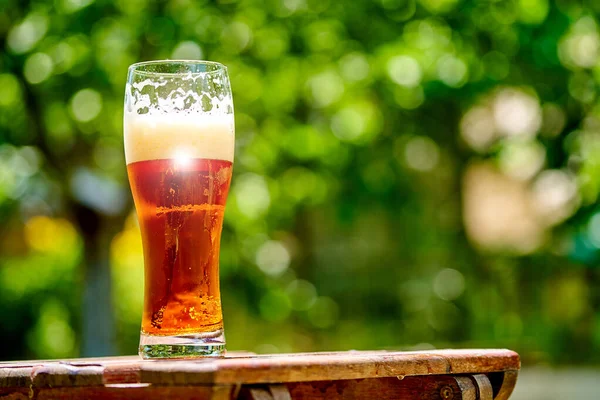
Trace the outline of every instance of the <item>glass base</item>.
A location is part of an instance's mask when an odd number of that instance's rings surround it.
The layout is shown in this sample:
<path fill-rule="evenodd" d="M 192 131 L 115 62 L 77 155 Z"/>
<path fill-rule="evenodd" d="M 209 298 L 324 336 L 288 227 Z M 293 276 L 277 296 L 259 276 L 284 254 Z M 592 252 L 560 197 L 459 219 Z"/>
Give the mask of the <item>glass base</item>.
<path fill-rule="evenodd" d="M 164 359 L 187 358 L 212 357 L 219 357 L 225 355 L 225 337 L 222 329 L 216 331 L 196 334 L 181 335 L 173 336 L 159 336 L 149 335 L 142 332 L 140 336 L 139 355 L 145 359 Z"/>

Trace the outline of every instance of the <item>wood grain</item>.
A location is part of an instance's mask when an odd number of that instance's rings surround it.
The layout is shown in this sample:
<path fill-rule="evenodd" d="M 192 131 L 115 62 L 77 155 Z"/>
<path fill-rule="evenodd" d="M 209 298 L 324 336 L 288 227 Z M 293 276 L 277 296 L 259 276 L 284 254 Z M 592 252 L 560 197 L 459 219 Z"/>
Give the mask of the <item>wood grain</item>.
<path fill-rule="evenodd" d="M 32 387 L 50 387 L 99 386 L 103 384 L 103 378 L 102 376 L 104 369 L 101 365 L 87 366 L 75 366 L 68 364 L 51 364 L 43 366 L 37 367 L 33 369 L 31 377 Z"/>
<path fill-rule="evenodd" d="M 461 391 L 462 397 L 459 397 L 459 399 L 466 400 L 477 400 L 478 396 L 477 389 L 473 381 L 470 377 L 466 376 L 460 376 L 454 378 Z"/>
<path fill-rule="evenodd" d="M 508 400 L 514 389 L 517 383 L 518 371 L 506 371 L 504 374 L 501 386 L 499 390 L 494 399 L 497 400 Z"/>
<path fill-rule="evenodd" d="M 243 400 L 274 400 L 268 388 L 258 387 L 250 387 L 242 390 L 242 394 L 239 396 Z"/>
<path fill-rule="evenodd" d="M 287 386 L 283 385 L 269 385 L 269 389 L 271 393 L 273 400 L 292 400 L 292 398 Z"/>
<path fill-rule="evenodd" d="M 29 387 L 31 380 L 31 374 L 34 367 L 28 366 L 20 367 L 4 368 L 0 367 L 0 389 L 4 388 L 13 387 Z"/>
<path fill-rule="evenodd" d="M 328 382 L 324 381 L 289 383 L 288 387 L 293 400 L 336 400 L 340 399 L 357 400 L 365 400 L 369 399 L 380 400 L 458 400 L 462 399 L 469 400 L 476 400 L 476 390 L 470 378 L 464 376 L 464 386 L 459 385 L 459 380 L 450 376 L 429 376 L 427 377 L 408 377 L 402 380 L 394 378 L 347 380 Z"/>
<path fill-rule="evenodd" d="M 454 374 L 498 372 L 520 369 L 519 355 L 509 350 L 487 350 L 465 351 L 441 350 L 433 352 L 370 352 L 308 353 L 293 355 L 276 355 L 214 359 L 166 361 L 108 362 L 104 365 L 103 383 L 152 383 L 162 385 L 203 384 L 247 384 L 366 378 L 400 376 L 413 376 L 433 374 Z"/>
<path fill-rule="evenodd" d="M 4 393 L 1 389 L 0 391 L 0 399 L 3 400 L 28 400 L 29 398 L 28 391 L 16 391 L 8 392 Z"/>
<path fill-rule="evenodd" d="M 473 374 L 472 378 L 474 382 L 477 387 L 478 394 L 480 400 L 492 400 L 494 399 L 492 386 L 487 376 L 482 374 Z"/>
<path fill-rule="evenodd" d="M 160 400 L 170 399 L 187 400 L 220 400 L 231 399 L 230 394 L 225 397 L 219 396 L 219 392 L 215 392 L 214 387 L 202 386 L 162 387 L 148 386 L 143 387 L 135 386 L 102 386 L 98 387 L 45 388 L 37 392 L 36 400 L 63 400 L 70 399 L 103 400 L 151 400 L 155 399 Z"/>
<path fill-rule="evenodd" d="M 281 356 L 257 357 L 241 359 L 219 360 L 211 371 L 209 379 L 214 383 L 223 384 L 242 382 L 246 384 L 328 380 L 427 375 L 432 374 L 451 374 L 484 373 L 509 370 L 516 370 L 520 368 L 520 362 L 517 354 L 507 350 L 469 351 L 448 351 L 441 350 L 436 352 L 338 353 L 324 356 L 317 353 L 291 357 Z"/>
<path fill-rule="evenodd" d="M 269 355 L 236 354 L 227 357 L 192 360 L 148 361 L 133 357 L 119 357 L 57 361 L 37 361 L 4 363 L 0 364 L 0 395 L 28 393 L 30 387 L 38 398 L 64 398 L 71 389 L 74 395 L 90 391 L 92 398 L 119 398 L 124 391 L 140 398 L 152 393 L 177 393 L 182 396 L 187 393 L 194 398 L 205 398 L 206 393 L 221 400 L 236 398 L 241 387 L 267 388 L 269 398 L 288 399 L 287 389 L 295 400 L 291 387 L 302 397 L 310 392 L 308 386 L 318 387 L 326 393 L 342 390 L 349 396 L 356 392 L 367 396 L 380 382 L 391 395 L 399 390 L 408 397 L 409 384 L 420 386 L 447 383 L 446 393 L 458 391 L 464 399 L 481 397 L 487 399 L 507 400 L 512 392 L 520 366 L 519 355 L 509 350 L 438 350 L 422 352 L 363 352 L 309 353 Z M 412 379 L 417 377 L 432 377 L 435 381 Z M 273 391 L 269 386 L 287 384 L 288 388 L 281 386 Z M 191 387 L 199 388 L 197 392 L 189 392 Z M 315 382 L 324 382 L 322 387 Z"/>

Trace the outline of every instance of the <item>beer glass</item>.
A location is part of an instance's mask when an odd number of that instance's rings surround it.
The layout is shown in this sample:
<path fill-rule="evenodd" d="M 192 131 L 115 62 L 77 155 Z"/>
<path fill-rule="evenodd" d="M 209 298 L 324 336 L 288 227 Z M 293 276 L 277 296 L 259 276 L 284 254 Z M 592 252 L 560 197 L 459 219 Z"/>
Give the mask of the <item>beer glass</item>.
<path fill-rule="evenodd" d="M 151 61 L 134 64 L 129 68 L 125 94 L 124 127 L 124 143 L 128 175 L 142 236 L 145 275 L 144 304 L 139 353 L 144 358 L 182 358 L 223 355 L 225 348 L 219 282 L 219 255 L 222 224 L 231 179 L 234 148 L 234 120 L 232 94 L 226 67 L 216 62 L 194 61 Z"/>

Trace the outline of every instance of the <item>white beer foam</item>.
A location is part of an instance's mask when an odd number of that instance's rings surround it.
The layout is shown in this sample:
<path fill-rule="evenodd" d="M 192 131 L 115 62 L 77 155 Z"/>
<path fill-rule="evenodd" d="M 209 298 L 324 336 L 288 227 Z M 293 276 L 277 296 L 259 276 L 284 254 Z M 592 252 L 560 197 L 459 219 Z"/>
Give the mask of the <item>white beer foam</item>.
<path fill-rule="evenodd" d="M 196 114 L 144 114 L 140 115 L 126 111 L 124 119 L 124 139 L 126 162 L 128 164 L 139 161 L 162 159 L 189 159 L 198 158 L 224 160 L 233 162 L 234 152 L 234 119 L 232 114 L 222 115 Z"/>

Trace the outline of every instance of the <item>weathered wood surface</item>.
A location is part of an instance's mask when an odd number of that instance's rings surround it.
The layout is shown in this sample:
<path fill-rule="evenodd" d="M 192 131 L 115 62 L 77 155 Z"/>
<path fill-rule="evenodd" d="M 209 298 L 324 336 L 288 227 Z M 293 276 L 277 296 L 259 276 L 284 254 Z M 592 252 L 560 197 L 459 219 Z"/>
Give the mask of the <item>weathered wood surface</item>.
<path fill-rule="evenodd" d="M 421 389 L 437 394 L 428 398 L 444 399 L 442 389 L 453 395 L 452 399 L 508 399 L 515 384 L 520 363 L 518 354 L 508 350 L 441 350 L 421 352 L 369 352 L 307 353 L 268 355 L 251 355 L 247 353 L 230 353 L 226 358 L 166 361 L 144 361 L 136 357 L 119 357 L 54 361 L 36 361 L 0 363 L 0 399 L 34 397 L 39 400 L 45 398 L 138 398 L 142 399 L 161 398 L 234 399 L 239 398 L 283 400 L 309 398 L 378 398 L 413 399 Z M 318 397 L 316 393 L 328 393 L 333 390 L 338 397 Z"/>
<path fill-rule="evenodd" d="M 399 399 L 406 400 L 490 400 L 494 399 L 491 384 L 485 375 L 441 375 L 430 375 L 428 376 L 413 376 L 402 379 L 394 378 L 378 378 L 350 380 L 303 382 L 289 383 L 281 389 L 281 385 L 250 386 L 242 390 L 241 400 L 285 400 L 292 399 L 296 400 L 361 399 L 395 400 Z"/>
<path fill-rule="evenodd" d="M 195 384 L 245 384 L 291 382 L 404 376 L 479 373 L 513 370 L 517 370 L 521 367 L 517 353 L 506 350 L 492 350 L 470 351 L 441 350 L 430 352 L 360 352 L 292 354 L 226 358 L 217 360 L 199 361 L 123 362 L 117 362 L 105 365 L 104 378 L 106 382 L 117 382 L 125 383 L 124 378 L 129 376 L 130 382 L 145 382 L 166 385 Z"/>
<path fill-rule="evenodd" d="M 501 386 L 499 386 L 495 399 L 496 400 L 508 400 L 513 391 L 516 384 L 518 375 L 518 371 L 514 370 L 515 371 L 507 371 L 502 375 L 502 379 Z"/>
<path fill-rule="evenodd" d="M 477 388 L 477 393 L 478 391 L 479 398 L 484 400 L 487 399 L 491 400 L 494 398 L 493 393 L 493 389 L 491 383 L 489 379 L 486 375 L 482 374 L 473 374 L 472 378 Z"/>
<path fill-rule="evenodd" d="M 307 400 L 346 399 L 370 399 L 393 400 L 399 399 L 408 400 L 428 400 L 439 399 L 446 400 L 467 399 L 468 392 L 458 385 L 456 378 L 449 376 L 431 376 L 427 377 L 408 377 L 401 380 L 397 378 L 387 378 L 352 380 L 345 380 L 330 382 L 321 381 L 311 383 L 305 382 L 289 384 L 290 392 L 293 399 Z"/>

